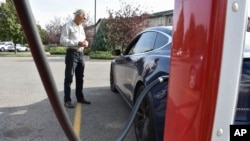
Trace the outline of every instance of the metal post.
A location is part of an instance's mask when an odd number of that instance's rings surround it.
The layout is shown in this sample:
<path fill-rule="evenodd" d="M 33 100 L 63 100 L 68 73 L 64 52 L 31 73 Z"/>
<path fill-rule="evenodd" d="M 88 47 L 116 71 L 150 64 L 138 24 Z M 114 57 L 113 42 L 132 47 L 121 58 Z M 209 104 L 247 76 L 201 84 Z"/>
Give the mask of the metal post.
<path fill-rule="evenodd" d="M 58 95 L 58 91 L 56 87 L 56 85 L 50 70 L 49 65 L 46 59 L 41 40 L 36 27 L 28 0 L 14 0 L 14 4 L 22 26 L 24 30 L 25 35 L 31 50 L 32 55 L 36 64 L 37 68 L 46 91 L 50 102 L 52 107 L 59 122 L 66 135 L 70 141 L 80 141 L 80 139 L 76 134 L 73 129 L 72 125 L 66 112 L 60 101 L 60 99 Z"/>
<path fill-rule="evenodd" d="M 95 26 L 93 27 L 95 28 L 94 32 L 95 30 L 94 34 L 96 34 L 96 0 L 95 0 L 94 11 L 95 12 L 94 19 L 94 24 Z"/>
<path fill-rule="evenodd" d="M 237 0 L 175 0 L 173 32 L 173 43 L 172 45 L 170 75 L 167 104 L 166 116 L 164 134 L 164 141 L 228 141 L 230 136 L 229 127 L 233 123 L 238 93 L 238 89 L 241 67 L 244 38 L 246 30 L 247 17 L 246 0 Z"/>

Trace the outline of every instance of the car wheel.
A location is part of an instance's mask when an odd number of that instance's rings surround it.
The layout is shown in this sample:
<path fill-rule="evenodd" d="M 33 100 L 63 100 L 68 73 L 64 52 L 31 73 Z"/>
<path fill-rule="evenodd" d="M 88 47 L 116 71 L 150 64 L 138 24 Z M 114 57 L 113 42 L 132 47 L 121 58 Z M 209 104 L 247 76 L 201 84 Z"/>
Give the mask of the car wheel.
<path fill-rule="evenodd" d="M 5 50 L 5 48 L 1 48 L 1 52 L 4 52 Z"/>
<path fill-rule="evenodd" d="M 153 124 L 153 120 L 152 115 L 150 110 L 150 106 L 148 97 L 146 96 L 141 103 L 135 118 L 134 120 L 134 124 L 136 137 L 138 141 L 155 141 L 155 133 Z M 137 99 L 144 89 L 146 87 L 142 86 L 141 86 L 136 93 L 136 96 L 135 100 Z"/>
<path fill-rule="evenodd" d="M 112 67 L 110 69 L 110 87 L 111 91 L 117 93 L 117 89 L 115 87 L 114 81 L 114 77 Z"/>

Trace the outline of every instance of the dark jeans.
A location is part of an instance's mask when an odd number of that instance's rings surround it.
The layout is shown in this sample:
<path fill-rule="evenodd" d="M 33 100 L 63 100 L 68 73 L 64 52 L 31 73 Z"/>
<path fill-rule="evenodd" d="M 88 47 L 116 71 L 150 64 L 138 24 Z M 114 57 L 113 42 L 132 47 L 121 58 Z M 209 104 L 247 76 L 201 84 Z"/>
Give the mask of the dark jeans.
<path fill-rule="evenodd" d="M 70 94 L 71 92 L 71 84 L 73 79 L 73 75 L 75 74 L 76 86 L 76 99 L 79 100 L 83 100 L 84 98 L 82 90 L 83 88 L 84 67 L 85 66 L 84 61 L 84 57 L 83 53 L 72 51 L 67 50 L 65 60 L 66 67 L 65 70 L 64 89 L 64 102 L 72 101 L 71 100 Z"/>

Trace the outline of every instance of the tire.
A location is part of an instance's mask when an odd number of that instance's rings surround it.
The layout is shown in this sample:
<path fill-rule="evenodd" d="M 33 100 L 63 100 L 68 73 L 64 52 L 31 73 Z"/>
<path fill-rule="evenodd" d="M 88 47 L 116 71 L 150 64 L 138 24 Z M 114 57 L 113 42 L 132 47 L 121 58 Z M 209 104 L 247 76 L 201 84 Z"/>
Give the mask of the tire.
<path fill-rule="evenodd" d="M 5 48 L 3 46 L 1 49 L 1 52 L 4 52 L 5 50 Z"/>
<path fill-rule="evenodd" d="M 155 132 L 153 124 L 153 120 L 151 111 L 150 110 L 150 105 L 149 101 L 148 96 L 146 96 L 141 103 L 136 116 L 134 120 L 134 124 L 135 132 L 137 140 L 138 141 L 156 141 Z M 146 87 L 142 86 L 137 90 L 135 100 L 137 100 L 137 99 L 144 89 Z M 135 104 L 135 101 L 134 102 Z"/>
<path fill-rule="evenodd" d="M 115 89 L 114 78 L 112 67 L 110 69 L 110 88 L 112 92 L 117 93 L 118 92 L 116 88 Z"/>

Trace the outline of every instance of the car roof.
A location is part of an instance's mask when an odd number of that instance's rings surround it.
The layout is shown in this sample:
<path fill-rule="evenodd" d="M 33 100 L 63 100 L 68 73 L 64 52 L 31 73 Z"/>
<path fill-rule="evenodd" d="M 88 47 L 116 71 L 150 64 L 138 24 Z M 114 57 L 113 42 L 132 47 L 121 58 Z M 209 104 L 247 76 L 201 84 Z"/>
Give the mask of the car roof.
<path fill-rule="evenodd" d="M 154 26 L 156 27 L 151 27 L 146 29 L 145 31 L 161 31 L 166 33 L 172 36 L 172 28 L 174 27 L 170 26 Z M 243 57 L 246 58 L 250 58 L 250 32 L 246 32 L 245 41 L 244 48 Z"/>
<path fill-rule="evenodd" d="M 172 35 L 172 26 L 156 26 L 154 27 L 150 27 L 144 30 L 144 32 L 147 31 L 160 31 L 166 33 L 170 35 Z"/>
<path fill-rule="evenodd" d="M 172 36 L 172 28 L 174 27 L 170 26 L 156 26 L 154 27 L 150 27 L 144 30 L 143 32 L 150 31 L 160 31 L 168 34 Z M 246 58 L 250 58 L 250 32 L 246 32 L 245 41 L 244 48 L 243 57 Z"/>

